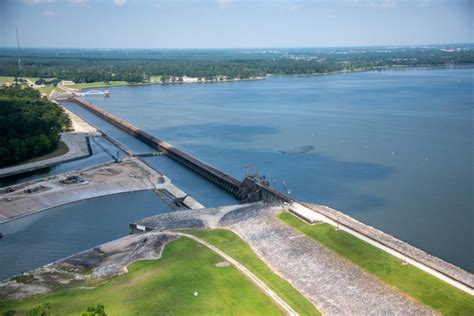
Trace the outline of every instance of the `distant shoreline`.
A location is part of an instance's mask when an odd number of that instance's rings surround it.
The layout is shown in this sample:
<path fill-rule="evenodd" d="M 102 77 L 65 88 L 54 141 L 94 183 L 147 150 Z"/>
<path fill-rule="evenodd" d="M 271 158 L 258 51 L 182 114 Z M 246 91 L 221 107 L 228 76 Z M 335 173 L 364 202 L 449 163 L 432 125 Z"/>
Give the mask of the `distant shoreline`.
<path fill-rule="evenodd" d="M 474 68 L 474 64 L 455 64 L 451 65 L 437 65 L 429 66 L 425 65 L 415 66 L 383 66 L 375 68 L 367 69 L 363 69 L 345 70 L 330 72 L 319 73 L 309 74 L 285 74 L 279 75 L 267 74 L 266 77 L 308 77 L 325 76 L 343 74 L 367 72 L 399 70 L 417 69 L 424 70 L 450 69 L 455 68 Z"/>
<path fill-rule="evenodd" d="M 107 88 L 119 86 L 139 86 L 157 84 L 165 85 L 186 84 L 205 84 L 247 81 L 263 80 L 274 77 L 313 77 L 366 72 L 402 70 L 414 69 L 427 70 L 449 69 L 468 68 L 474 68 L 474 64 L 450 64 L 448 65 L 433 65 L 407 66 L 403 65 L 383 66 L 366 69 L 348 69 L 330 72 L 315 73 L 309 74 L 266 74 L 265 76 L 261 76 L 246 78 L 219 78 L 219 76 L 215 79 L 210 80 L 202 79 L 200 81 L 198 77 L 180 77 L 184 80 L 179 81 L 179 77 L 170 77 L 175 79 L 175 81 L 168 81 L 163 83 L 159 80 L 149 81 L 151 82 L 130 83 L 123 81 L 111 81 L 109 85 L 104 82 L 80 83 L 72 85 L 65 85 L 65 87 L 78 91 L 95 88 Z M 47 96 L 48 94 L 46 91 L 42 91 L 44 88 L 38 90 Z M 50 90 L 55 88 L 49 87 Z"/>
<path fill-rule="evenodd" d="M 367 69 L 342 70 L 338 71 L 321 73 L 307 74 L 284 74 L 280 75 L 276 74 L 268 74 L 264 76 L 255 77 L 249 78 L 237 79 L 210 80 L 196 81 L 170 82 L 163 83 L 158 81 L 154 82 L 131 83 L 104 85 L 94 85 L 94 86 L 77 89 L 70 86 L 68 87 L 79 91 L 92 88 L 104 88 L 116 86 L 138 86 L 158 84 L 160 85 L 193 84 L 207 84 L 231 82 L 264 80 L 274 77 L 310 77 L 325 76 L 356 73 L 369 72 L 399 70 L 417 69 L 424 70 L 452 69 L 461 68 L 474 68 L 474 64 L 455 64 L 451 65 L 437 65 L 429 66 L 425 65 L 415 66 L 384 66 L 375 68 Z"/>

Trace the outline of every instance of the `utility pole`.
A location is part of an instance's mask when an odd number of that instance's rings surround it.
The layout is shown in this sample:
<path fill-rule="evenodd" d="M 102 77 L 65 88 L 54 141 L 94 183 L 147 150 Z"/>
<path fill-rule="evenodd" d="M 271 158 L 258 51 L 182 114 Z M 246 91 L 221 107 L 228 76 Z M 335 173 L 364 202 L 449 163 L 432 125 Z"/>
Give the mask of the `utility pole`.
<path fill-rule="evenodd" d="M 18 84 L 21 74 L 21 63 L 20 48 L 18 32 L 18 28 L 16 25 L 16 33 L 17 45 L 17 49 L 18 67 L 18 71 L 16 80 L 15 80 L 17 84 Z"/>

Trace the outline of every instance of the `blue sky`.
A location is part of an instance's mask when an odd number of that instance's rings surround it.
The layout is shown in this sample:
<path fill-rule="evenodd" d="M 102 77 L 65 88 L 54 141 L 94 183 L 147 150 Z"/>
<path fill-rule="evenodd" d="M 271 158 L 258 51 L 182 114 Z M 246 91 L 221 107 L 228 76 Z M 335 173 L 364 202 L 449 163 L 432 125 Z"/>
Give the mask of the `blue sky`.
<path fill-rule="evenodd" d="M 39 0 L 0 0 L 0 47 L 16 46 L 15 25 L 18 25 L 22 47 L 134 48 L 211 48 L 292 47 L 363 46 L 378 45 L 417 45 L 443 43 L 474 43 L 473 25 L 474 1 L 465 0 L 256 0 Z"/>

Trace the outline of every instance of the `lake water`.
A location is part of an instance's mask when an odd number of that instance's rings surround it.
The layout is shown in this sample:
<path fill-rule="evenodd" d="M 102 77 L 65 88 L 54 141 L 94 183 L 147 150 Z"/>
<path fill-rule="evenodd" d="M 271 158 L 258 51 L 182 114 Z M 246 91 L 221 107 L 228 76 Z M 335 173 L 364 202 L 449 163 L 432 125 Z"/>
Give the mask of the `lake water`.
<path fill-rule="evenodd" d="M 115 239 L 128 235 L 129 231 L 129 223 L 135 220 L 169 211 L 169 207 L 161 201 L 153 191 L 139 191 L 95 198 L 61 206 L 37 213 L 6 223 L 0 224 L 0 232 L 4 233 L 0 243 L 0 281 L 4 279 L 40 266 Z"/>
<path fill-rule="evenodd" d="M 212 84 L 159 85 L 111 87 L 111 98 L 87 97 L 93 103 L 214 166 L 242 179 L 247 165 L 257 166 L 259 173 L 267 176 L 274 187 L 304 201 L 328 205 L 474 273 L 473 244 L 473 120 L 473 68 L 454 68 L 450 69 L 411 69 L 311 77 L 274 77 L 267 80 Z M 194 194 L 191 186 L 188 193 Z"/>

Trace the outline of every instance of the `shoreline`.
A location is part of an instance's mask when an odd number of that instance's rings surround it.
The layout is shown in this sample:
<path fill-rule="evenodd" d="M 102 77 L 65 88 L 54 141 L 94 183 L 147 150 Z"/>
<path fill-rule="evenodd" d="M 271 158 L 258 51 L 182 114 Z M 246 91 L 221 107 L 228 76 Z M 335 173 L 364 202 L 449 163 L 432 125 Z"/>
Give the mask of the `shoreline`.
<path fill-rule="evenodd" d="M 443 69 L 470 68 L 474 68 L 474 64 L 454 64 L 450 65 L 437 65 L 431 66 L 427 65 L 413 66 L 402 66 L 404 65 L 396 66 L 383 66 L 374 68 L 366 69 L 343 70 L 331 72 L 318 73 L 310 74 L 285 74 L 279 75 L 267 74 L 266 76 L 270 78 L 273 77 L 312 77 L 325 76 L 345 74 L 359 73 L 370 72 L 381 72 L 390 71 L 407 70 L 411 69 L 416 70 L 436 70 Z"/>
<path fill-rule="evenodd" d="M 155 186 L 154 182 L 158 176 L 150 173 L 150 170 L 144 169 L 141 163 L 136 159 L 133 158 L 124 160 L 121 164 L 109 163 L 94 166 L 90 168 L 82 169 L 75 172 L 68 172 L 27 184 L 19 184 L 2 189 L 0 197 L 0 224 L 52 208 L 97 197 L 120 193 L 145 190 L 154 190 Z M 61 183 L 60 180 L 72 175 L 75 175 L 86 180 L 83 182 Z M 31 193 L 24 192 L 27 188 L 32 189 Z M 8 188 L 14 188 L 14 191 L 8 193 Z M 34 188 L 40 188 L 36 192 Z"/>
<path fill-rule="evenodd" d="M 50 206 L 34 210 L 3 220 L 4 215 L 0 214 L 0 225 L 9 222 L 54 208 L 70 204 L 89 200 L 106 196 L 143 191 L 152 191 L 161 199 L 157 192 L 159 190 L 164 190 L 168 192 L 176 198 L 184 198 L 183 203 L 188 209 L 201 209 L 205 207 L 190 195 L 183 191 L 178 187 L 165 175 L 154 169 L 139 158 L 128 158 L 121 163 L 131 162 L 136 164 L 136 168 L 141 168 L 144 172 L 149 174 L 148 179 L 151 184 L 147 187 L 125 189 L 119 184 L 122 191 L 107 192 L 104 194 L 99 194 L 84 198 L 74 199 Z M 96 168 L 99 173 L 102 168 L 116 167 L 124 169 L 124 167 L 113 162 L 97 165 L 82 169 L 52 176 L 45 179 L 38 179 L 23 183 L 17 184 L 0 189 L 0 204 L 8 198 L 3 196 L 6 194 L 14 195 L 15 192 L 32 187 L 43 185 L 48 189 L 48 185 L 55 187 L 56 183 L 60 179 L 70 175 L 78 175 L 82 177 L 84 173 L 94 173 Z M 70 185 L 75 196 L 82 188 L 90 184 L 90 182 L 84 186 Z M 65 187 L 61 191 L 62 194 L 67 194 L 70 188 Z M 16 191 L 10 193 L 6 193 L 7 188 L 16 188 Z M 25 198 L 36 198 L 33 194 Z M 104 184 L 109 187 L 110 179 Z M 133 169 L 128 177 L 133 173 Z M 162 178 L 163 182 L 158 181 Z M 33 209 L 30 206 L 28 210 Z M 130 171 L 125 170 L 128 174 Z M 85 178 L 89 178 L 86 174 Z M 137 178 L 134 174 L 133 178 Z"/>
<path fill-rule="evenodd" d="M 64 86 L 67 88 L 79 92 L 83 90 L 97 88 L 105 88 L 129 86 L 141 86 L 158 84 L 159 85 L 194 84 L 203 84 L 224 83 L 246 81 L 250 81 L 265 80 L 270 78 L 287 77 L 313 77 L 346 74 L 370 72 L 378 72 L 415 69 L 426 70 L 453 69 L 451 68 L 474 68 L 474 64 L 451 64 L 447 65 L 436 65 L 432 66 L 428 65 L 422 65 L 416 66 L 412 65 L 408 66 L 403 65 L 383 66 L 366 69 L 342 70 L 327 72 L 307 74 L 268 74 L 261 76 L 249 78 L 237 79 L 213 80 L 178 82 L 167 82 L 163 83 L 158 81 L 154 82 L 131 83 L 104 85 L 100 84 L 82 88 L 75 88 L 72 86 Z"/>

